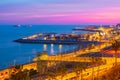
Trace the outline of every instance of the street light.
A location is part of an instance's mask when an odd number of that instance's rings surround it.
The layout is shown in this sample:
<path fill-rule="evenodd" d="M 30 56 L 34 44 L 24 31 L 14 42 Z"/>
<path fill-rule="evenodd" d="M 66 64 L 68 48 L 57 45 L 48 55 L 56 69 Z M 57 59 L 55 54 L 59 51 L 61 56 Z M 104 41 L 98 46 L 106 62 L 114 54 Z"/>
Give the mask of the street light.
<path fill-rule="evenodd" d="M 79 80 L 79 76 L 80 72 L 78 69 L 77 73 L 77 76 L 78 80 Z"/>

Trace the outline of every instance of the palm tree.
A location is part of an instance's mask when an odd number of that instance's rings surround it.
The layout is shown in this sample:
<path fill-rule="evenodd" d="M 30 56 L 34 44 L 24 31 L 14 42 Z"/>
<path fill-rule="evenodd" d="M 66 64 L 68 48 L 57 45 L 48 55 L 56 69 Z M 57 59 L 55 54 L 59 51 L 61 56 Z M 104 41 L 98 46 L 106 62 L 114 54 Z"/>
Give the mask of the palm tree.
<path fill-rule="evenodd" d="M 117 64 L 117 52 L 120 47 L 120 43 L 116 40 L 112 43 L 112 47 L 111 45 L 112 48 L 115 52 L 114 56 L 115 58 L 115 67 Z"/>
<path fill-rule="evenodd" d="M 82 79 L 82 71 L 86 69 L 86 67 L 85 63 L 80 63 L 82 64 L 76 64 L 73 69 L 76 73 L 77 79 L 78 80 L 83 80 Z M 80 79 L 79 79 L 79 75 L 80 75 Z"/>

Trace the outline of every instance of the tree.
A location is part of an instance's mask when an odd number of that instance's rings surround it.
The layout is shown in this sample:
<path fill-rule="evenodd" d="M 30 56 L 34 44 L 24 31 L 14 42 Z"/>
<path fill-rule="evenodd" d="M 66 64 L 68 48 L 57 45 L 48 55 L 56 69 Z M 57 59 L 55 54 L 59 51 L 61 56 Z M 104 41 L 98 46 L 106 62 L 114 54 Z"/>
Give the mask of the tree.
<path fill-rule="evenodd" d="M 48 57 L 47 51 L 46 53 L 45 51 L 41 53 L 37 53 L 37 59 L 36 57 L 37 61 L 37 68 L 38 72 L 44 74 L 45 70 L 46 72 L 47 66 L 47 61 L 43 61 L 41 60 L 45 60 L 43 59 Z"/>
<path fill-rule="evenodd" d="M 104 63 L 105 62 L 101 59 L 103 58 L 97 57 L 96 56 L 95 61 L 94 63 L 98 66 L 97 73 L 97 78 L 98 80 L 99 72 L 100 65 Z"/>
<path fill-rule="evenodd" d="M 116 39 L 112 44 L 111 46 L 112 48 L 115 52 L 114 56 L 115 58 L 115 67 L 117 64 L 117 52 L 120 47 L 120 44 Z"/>
<path fill-rule="evenodd" d="M 15 65 L 15 69 L 18 69 L 16 70 L 21 71 L 23 69 L 23 65 Z"/>
<path fill-rule="evenodd" d="M 81 64 L 76 64 L 73 68 L 74 71 L 76 72 L 77 80 L 83 80 L 82 79 L 82 71 L 86 69 L 86 67 L 85 63 L 79 63 Z M 80 75 L 80 79 L 79 79 L 79 75 Z"/>
<path fill-rule="evenodd" d="M 25 71 L 26 72 L 20 71 L 18 73 L 14 74 L 11 75 L 11 80 L 27 80 L 26 77 L 27 76 L 27 72 Z"/>
<path fill-rule="evenodd" d="M 57 68 L 57 72 L 60 76 L 61 74 L 61 80 L 62 80 L 66 73 L 67 73 L 67 69 L 65 65 L 63 64 L 61 65 Z"/>
<path fill-rule="evenodd" d="M 94 57 L 91 57 L 92 67 L 92 80 L 94 80 L 94 66 L 98 65 L 97 76 L 99 75 L 99 64 L 102 63 L 103 63 L 102 58 L 96 57 L 92 56 Z"/>
<path fill-rule="evenodd" d="M 56 78 L 56 73 L 50 71 L 49 73 L 48 71 L 48 80 L 56 80 L 55 76 Z"/>
<path fill-rule="evenodd" d="M 30 80 L 30 77 L 36 74 L 37 74 L 36 70 L 30 69 L 32 70 L 29 70 L 25 69 L 25 70 L 17 72 L 16 74 L 12 74 L 10 79 L 13 80 Z"/>
<path fill-rule="evenodd" d="M 37 65 L 37 70 L 40 76 L 39 75 L 40 80 L 43 80 L 41 79 L 45 76 L 42 75 L 46 74 L 46 71 L 48 66 L 47 65 L 47 61 L 44 61 L 44 59 L 48 58 L 48 53 L 45 51 L 41 52 L 43 53 L 39 52 L 38 52 L 36 57 Z"/>
<path fill-rule="evenodd" d="M 37 70 L 32 69 L 29 71 L 29 75 L 30 77 L 36 74 L 37 74 Z"/>
<path fill-rule="evenodd" d="M 105 72 L 106 73 L 100 76 L 99 79 L 95 79 L 97 80 L 119 80 L 120 78 L 120 65 L 118 63 L 117 67 L 115 66 L 114 66 L 109 70 Z"/>

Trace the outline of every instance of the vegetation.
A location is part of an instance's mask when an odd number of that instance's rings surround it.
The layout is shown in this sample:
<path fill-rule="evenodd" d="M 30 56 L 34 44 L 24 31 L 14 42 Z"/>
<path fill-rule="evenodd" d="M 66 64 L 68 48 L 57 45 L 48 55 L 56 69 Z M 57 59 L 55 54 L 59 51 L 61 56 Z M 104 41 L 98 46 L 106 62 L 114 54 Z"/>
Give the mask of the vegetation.
<path fill-rule="evenodd" d="M 120 43 L 116 40 L 112 43 L 112 48 L 115 52 L 114 56 L 115 58 L 115 67 L 117 64 L 117 52 L 120 47 Z"/>
<path fill-rule="evenodd" d="M 38 72 L 41 72 L 43 74 L 45 71 L 47 67 L 47 62 L 45 61 L 41 61 L 41 59 L 46 57 L 48 53 L 44 51 L 45 52 L 39 53 L 37 53 L 37 68 Z"/>
<path fill-rule="evenodd" d="M 23 67 L 23 65 L 15 65 L 15 69 L 19 71 L 21 71 Z"/>
<path fill-rule="evenodd" d="M 48 72 L 48 79 L 51 80 L 56 80 L 56 79 L 55 76 L 56 78 L 56 73 L 54 72 Z"/>
<path fill-rule="evenodd" d="M 29 77 L 33 76 L 33 75 L 37 74 L 37 71 L 33 69 L 29 70 Z"/>
<path fill-rule="evenodd" d="M 10 80 L 29 80 L 31 76 L 35 75 L 36 73 L 37 75 L 37 71 L 32 69 L 30 70 L 25 69 L 24 71 L 19 71 L 18 73 L 14 74 L 12 74 Z M 6 80 L 7 80 L 7 79 L 6 78 Z"/>
<path fill-rule="evenodd" d="M 57 70 L 58 75 L 61 75 L 61 80 L 63 79 L 63 78 L 67 73 L 67 69 L 65 65 L 64 64 L 60 64 L 62 65 L 58 67 Z"/>
<path fill-rule="evenodd" d="M 95 45 L 94 44 L 90 44 L 89 47 L 89 49 L 91 49 L 95 48 Z"/>
<path fill-rule="evenodd" d="M 118 65 L 116 66 L 118 67 L 115 66 L 108 71 L 106 71 L 106 73 L 95 80 L 119 80 L 120 78 L 120 64 Z"/>
<path fill-rule="evenodd" d="M 48 55 L 49 54 L 45 51 L 41 52 L 43 53 L 38 52 L 37 55 L 37 57 L 40 56 Z"/>
<path fill-rule="evenodd" d="M 75 71 L 76 72 L 77 80 L 82 80 L 82 71 L 86 69 L 86 65 L 83 63 L 79 63 L 81 64 L 76 64 L 73 69 L 73 71 Z M 80 77 L 79 79 L 79 75 L 81 75 Z"/>
<path fill-rule="evenodd" d="M 98 68 L 97 77 L 99 74 L 99 65 L 104 63 L 102 59 L 103 58 L 97 57 L 92 57 L 91 61 L 93 66 L 92 67 L 92 80 L 94 80 L 94 66 L 96 66 L 97 64 Z"/>

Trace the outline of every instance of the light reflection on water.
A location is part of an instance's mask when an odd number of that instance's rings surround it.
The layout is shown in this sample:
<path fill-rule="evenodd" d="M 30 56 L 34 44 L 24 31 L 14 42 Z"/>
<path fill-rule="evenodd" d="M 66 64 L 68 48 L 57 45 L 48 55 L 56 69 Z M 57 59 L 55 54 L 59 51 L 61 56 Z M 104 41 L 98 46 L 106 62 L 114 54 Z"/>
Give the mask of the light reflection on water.
<path fill-rule="evenodd" d="M 54 44 L 51 44 L 51 49 L 50 53 L 51 55 L 55 55 L 54 52 Z"/>
<path fill-rule="evenodd" d="M 60 34 L 63 33 L 71 33 L 72 29 L 77 25 L 33 25 L 33 26 L 29 28 L 30 27 L 22 27 L 16 28 L 18 27 L 13 27 L 13 25 L 0 25 L 0 46 L 1 44 L 0 49 L 0 69 L 4 68 L 8 66 L 8 63 L 14 64 L 14 61 L 15 59 L 17 64 L 22 64 L 28 62 L 29 62 L 29 58 L 32 62 L 32 60 L 36 55 L 37 52 L 47 51 L 49 55 L 54 54 L 60 53 L 66 51 L 72 50 L 74 45 L 69 45 L 69 47 L 66 46 L 68 45 L 62 45 L 62 48 L 59 48 L 59 45 L 55 45 L 52 47 L 51 48 L 51 44 L 45 44 L 47 45 L 41 44 L 22 44 L 13 42 L 13 40 L 20 38 L 21 38 L 34 34 L 43 32 L 47 33 L 48 32 L 55 32 Z"/>

